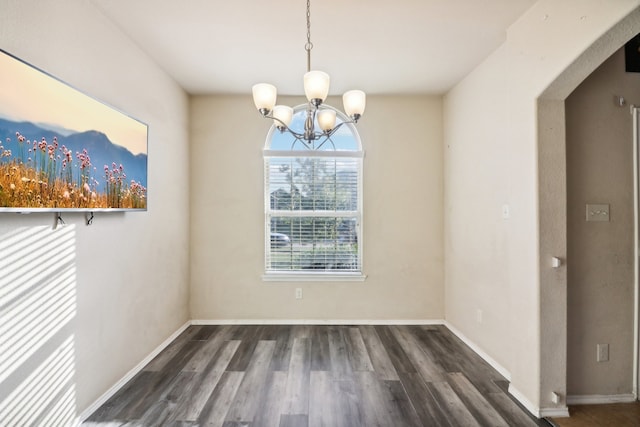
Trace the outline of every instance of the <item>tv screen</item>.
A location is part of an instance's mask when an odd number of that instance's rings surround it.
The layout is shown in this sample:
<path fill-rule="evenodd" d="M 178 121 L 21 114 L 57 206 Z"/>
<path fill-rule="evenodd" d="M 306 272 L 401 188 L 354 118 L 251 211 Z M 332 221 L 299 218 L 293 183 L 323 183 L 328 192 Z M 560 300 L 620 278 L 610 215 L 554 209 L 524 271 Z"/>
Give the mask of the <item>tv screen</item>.
<path fill-rule="evenodd" d="M 76 211 L 147 210 L 147 125 L 86 95 L 0 49 L 0 212 Z"/>

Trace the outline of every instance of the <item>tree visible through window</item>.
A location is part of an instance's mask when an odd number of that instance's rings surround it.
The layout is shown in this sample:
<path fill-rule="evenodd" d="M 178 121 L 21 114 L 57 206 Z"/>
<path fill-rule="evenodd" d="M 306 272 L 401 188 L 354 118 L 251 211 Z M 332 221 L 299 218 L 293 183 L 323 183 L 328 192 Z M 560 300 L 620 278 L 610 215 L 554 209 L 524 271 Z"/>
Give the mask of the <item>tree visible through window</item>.
<path fill-rule="evenodd" d="M 281 133 L 273 126 L 268 136 L 264 153 L 265 169 L 265 205 L 266 273 L 292 272 L 316 274 L 325 273 L 361 273 L 361 240 L 362 214 L 361 210 L 362 152 L 359 137 L 353 125 L 345 123 L 332 137 L 315 141 L 310 145 L 286 132 Z M 305 116 L 305 105 L 294 108 L 294 117 L 290 127 L 294 129 L 302 129 Z M 337 111 L 338 122 L 348 120 Z"/>

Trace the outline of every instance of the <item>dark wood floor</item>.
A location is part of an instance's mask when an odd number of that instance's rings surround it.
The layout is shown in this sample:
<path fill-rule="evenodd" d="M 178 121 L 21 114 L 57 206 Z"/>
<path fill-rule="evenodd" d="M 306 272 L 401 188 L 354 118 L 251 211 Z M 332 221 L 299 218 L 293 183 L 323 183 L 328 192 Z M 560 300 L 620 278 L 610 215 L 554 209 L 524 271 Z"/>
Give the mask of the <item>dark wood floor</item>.
<path fill-rule="evenodd" d="M 322 426 L 400 427 L 405 426 L 547 426 L 546 422 L 532 418 L 506 393 L 507 381 L 447 329 L 441 326 L 294 326 L 260 325 L 256 326 L 191 326 L 86 421 L 83 426 L 221 426 L 228 427 L 251 426 L 307 427 Z"/>

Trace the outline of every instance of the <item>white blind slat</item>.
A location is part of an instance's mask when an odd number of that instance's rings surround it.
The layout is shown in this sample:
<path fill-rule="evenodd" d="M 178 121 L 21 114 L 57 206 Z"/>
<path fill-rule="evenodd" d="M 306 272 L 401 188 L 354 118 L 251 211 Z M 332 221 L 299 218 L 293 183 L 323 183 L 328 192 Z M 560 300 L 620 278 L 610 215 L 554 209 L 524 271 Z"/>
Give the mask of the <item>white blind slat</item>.
<path fill-rule="evenodd" d="M 295 271 L 316 270 L 339 271 L 360 271 L 360 252 L 358 248 L 360 217 L 359 195 L 361 168 L 361 158 L 300 157 L 265 157 L 265 188 L 268 189 L 265 200 L 269 241 L 266 264 L 267 271 Z"/>

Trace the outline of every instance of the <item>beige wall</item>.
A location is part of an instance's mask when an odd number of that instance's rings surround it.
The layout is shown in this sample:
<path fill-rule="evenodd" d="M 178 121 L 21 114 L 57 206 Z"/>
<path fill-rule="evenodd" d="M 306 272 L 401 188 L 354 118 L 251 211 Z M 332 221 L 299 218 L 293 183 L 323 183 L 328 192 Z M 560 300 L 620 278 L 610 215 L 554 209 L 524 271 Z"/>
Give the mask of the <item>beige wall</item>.
<path fill-rule="evenodd" d="M 566 100 L 567 182 L 568 209 L 567 213 L 568 241 L 567 268 L 568 272 L 568 318 L 567 395 L 609 395 L 630 394 L 632 386 L 633 326 L 633 180 L 632 119 L 628 106 L 620 107 L 613 102 L 613 95 L 624 96 L 629 103 L 640 103 L 640 73 L 625 73 L 624 49 L 621 49 L 584 81 Z M 610 205 L 611 222 L 585 222 L 585 203 L 605 203 Z M 610 344 L 610 362 L 601 363 L 596 362 L 596 346 L 600 343 Z"/>
<path fill-rule="evenodd" d="M 557 305 L 546 305 L 549 294 L 563 288 L 563 274 L 552 270 L 546 251 L 547 234 L 538 234 L 543 224 L 540 213 L 559 213 L 552 222 L 564 225 L 563 212 L 539 204 L 538 191 L 553 191 L 552 201 L 562 209 L 564 197 L 563 187 L 554 180 L 551 190 L 538 180 L 538 138 L 549 131 L 537 122 L 537 101 L 542 92 L 556 81 L 583 53 L 637 6 L 639 1 L 604 2 L 579 0 L 562 2 L 543 0 L 538 2 L 508 30 L 506 43 L 444 97 L 445 163 L 445 236 L 446 318 L 508 370 L 512 376 L 511 390 L 534 412 L 544 414 L 564 406 L 551 404 L 551 391 L 565 393 L 566 356 L 562 344 L 567 332 L 562 299 Z M 490 319 L 484 311 L 483 322 L 478 322 L 477 309 L 484 310 L 492 299 Z M 505 221 L 501 217 L 502 204 L 510 204 L 511 217 Z M 564 174 L 543 169 L 539 172 L 561 178 Z M 572 82 L 571 91 L 579 82 L 565 76 L 565 91 L 568 82 Z M 593 68 L 584 67 L 587 75 Z M 563 231 L 554 235 L 562 237 Z M 574 70 L 573 76 L 581 74 Z"/>
<path fill-rule="evenodd" d="M 522 207 L 515 204 L 510 195 L 513 178 L 503 179 L 511 174 L 511 153 L 515 148 L 509 142 L 507 125 L 494 123 L 495 117 L 508 117 L 508 94 L 503 83 L 509 77 L 503 63 L 507 51 L 501 47 L 491 59 L 480 66 L 451 92 L 445 97 L 445 248 L 446 294 L 447 320 L 460 329 L 483 349 L 497 349 L 492 355 L 502 366 L 511 367 L 513 333 L 510 321 L 510 277 L 513 273 L 510 259 L 514 244 L 512 235 L 515 221 L 522 221 Z M 510 219 L 503 219 L 502 205 L 509 205 Z M 526 335 L 536 336 L 529 331 Z M 490 98 L 490 103 L 483 105 Z"/>
<path fill-rule="evenodd" d="M 52 231 L 53 214 L 0 214 L 0 310 L 11 315 L 11 321 L 0 324 L 0 376 L 0 413 L 17 404 L 17 425 L 32 425 L 28 421 L 53 402 L 61 403 L 65 391 L 71 395 L 67 415 L 75 418 L 184 323 L 188 320 L 188 198 L 187 98 L 183 91 L 145 55 L 87 1 L 1 0 L 0 5 L 0 47 L 79 89 L 149 124 L 149 210 L 145 213 L 96 214 L 92 226 L 86 227 L 82 214 L 64 214 L 67 227 Z M 29 382 L 56 373 L 58 382 Z M 8 270 L 15 267 L 17 275 L 8 280 Z M 41 425 L 62 425 L 60 421 Z M 12 260 L 9 268 L 1 263 Z"/>
<path fill-rule="evenodd" d="M 567 95 L 578 83 L 574 75 L 586 75 L 597 65 L 580 63 L 581 54 L 640 3 L 636 0 L 574 0 L 562 2 L 541 0 L 510 29 L 503 45 L 442 100 L 437 97 L 370 96 L 366 113 L 359 126 L 365 151 L 364 271 L 369 277 L 364 283 L 263 283 L 260 278 L 263 267 L 263 168 L 261 150 L 269 125 L 254 110 L 250 97 L 205 96 L 191 98 L 189 116 L 192 135 L 187 146 L 187 100 L 184 93 L 87 1 L 1 0 L 0 47 L 150 124 L 150 204 L 148 213 L 98 215 L 92 227 L 84 227 L 82 215 L 65 215 L 69 227 L 51 233 L 51 215 L 2 216 L 0 224 L 0 260 L 16 255 L 16 240 L 26 252 L 64 262 L 47 263 L 42 277 L 64 279 L 74 314 L 0 382 L 0 406 L 9 404 L 14 391 L 48 359 L 70 344 L 74 375 L 69 383 L 75 397 L 72 411 L 79 413 L 189 318 L 187 283 L 191 274 L 191 318 L 201 319 L 436 319 L 444 317 L 511 372 L 514 387 L 531 409 L 550 407 L 550 391 L 565 391 L 566 358 L 561 347 L 566 334 L 564 313 L 539 304 L 567 283 L 561 271 L 550 271 L 542 253 L 543 242 L 564 232 L 548 233 L 538 215 L 545 212 L 539 199 L 538 150 L 540 123 L 536 123 L 536 100 L 545 88 L 561 83 Z M 53 282 L 24 274 L 23 282 L 34 289 Z M 550 201 L 564 200 L 563 186 L 554 181 Z M 304 300 L 294 300 L 294 287 L 304 287 Z M 501 211 L 504 204 L 510 205 L 511 217 L 503 221 Z M 557 218 L 551 221 L 550 229 L 562 222 L 562 211 Z M 554 253 L 564 256 L 561 238 Z M 571 79 L 562 72 L 572 67 Z M 25 349 L 12 347 L 15 354 Z"/>
<path fill-rule="evenodd" d="M 193 319 L 362 319 L 382 320 L 405 319 L 442 319 L 444 315 L 443 285 L 442 162 L 442 114 L 440 97 L 423 96 L 369 96 L 365 114 L 358 126 L 365 152 L 364 167 L 364 208 L 363 269 L 368 278 L 363 282 L 333 283 L 274 283 L 261 281 L 264 266 L 264 210 L 262 149 L 270 123 L 259 116 L 249 96 L 198 96 L 191 99 L 191 175 L 192 197 L 191 224 L 191 310 Z M 278 102 L 292 105 L 303 103 L 303 98 L 282 98 Z M 304 299 L 294 300 L 295 287 L 303 287 Z M 341 106 L 340 99 L 330 99 L 329 104 Z"/>

